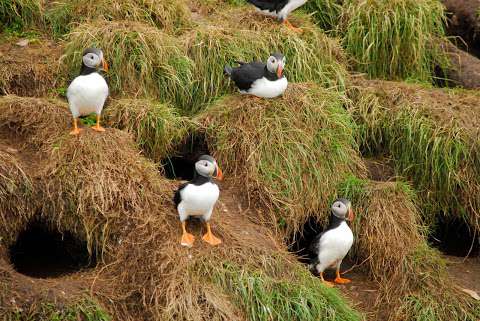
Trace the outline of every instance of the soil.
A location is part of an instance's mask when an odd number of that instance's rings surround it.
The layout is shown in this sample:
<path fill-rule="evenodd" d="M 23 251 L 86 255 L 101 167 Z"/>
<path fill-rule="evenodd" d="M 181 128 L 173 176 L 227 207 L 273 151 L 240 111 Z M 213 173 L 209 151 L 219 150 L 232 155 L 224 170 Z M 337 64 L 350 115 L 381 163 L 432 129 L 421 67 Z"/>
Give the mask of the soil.
<path fill-rule="evenodd" d="M 480 255 L 475 257 L 464 258 L 453 256 L 443 255 L 447 262 L 447 268 L 449 273 L 456 284 L 461 288 L 472 290 L 476 292 L 480 295 Z"/>
<path fill-rule="evenodd" d="M 451 65 L 443 76 L 441 72 L 436 76 L 447 78 L 446 83 L 450 86 L 460 86 L 467 89 L 476 89 L 480 88 L 480 59 L 460 49 L 448 42 L 444 42 L 443 48 L 449 57 Z"/>
<path fill-rule="evenodd" d="M 387 182 L 395 179 L 395 172 L 393 166 L 392 160 L 391 160 L 384 156 L 380 156 L 373 158 L 365 158 L 364 161 L 368 171 L 368 178 L 374 181 Z"/>

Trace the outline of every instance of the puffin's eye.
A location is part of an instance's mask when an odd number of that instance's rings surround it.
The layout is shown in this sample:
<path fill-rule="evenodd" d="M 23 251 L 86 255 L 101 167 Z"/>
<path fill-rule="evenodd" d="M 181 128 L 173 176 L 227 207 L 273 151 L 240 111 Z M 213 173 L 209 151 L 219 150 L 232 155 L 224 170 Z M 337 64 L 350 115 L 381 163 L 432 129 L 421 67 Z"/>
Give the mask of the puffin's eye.
<path fill-rule="evenodd" d="M 208 167 L 208 163 L 204 163 L 204 166 L 207 167 Z"/>

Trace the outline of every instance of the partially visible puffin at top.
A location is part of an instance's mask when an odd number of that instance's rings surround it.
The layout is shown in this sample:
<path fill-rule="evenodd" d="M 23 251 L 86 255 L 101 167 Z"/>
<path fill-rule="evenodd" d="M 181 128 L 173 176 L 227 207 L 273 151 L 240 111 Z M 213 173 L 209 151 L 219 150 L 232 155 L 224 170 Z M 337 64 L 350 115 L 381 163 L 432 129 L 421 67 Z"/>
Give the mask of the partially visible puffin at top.
<path fill-rule="evenodd" d="M 294 27 L 288 20 L 288 15 L 293 11 L 305 4 L 308 0 L 246 0 L 252 4 L 261 12 L 266 15 L 274 17 L 278 19 L 291 29 L 298 32 L 301 32 L 301 29 Z"/>
<path fill-rule="evenodd" d="M 189 217 L 200 217 L 206 224 L 207 231 L 202 239 L 206 242 L 213 246 L 221 244 L 221 240 L 214 236 L 211 230 L 209 221 L 213 212 L 214 207 L 219 197 L 219 187 L 212 179 L 222 180 L 223 176 L 222 172 L 214 158 L 208 155 L 202 155 L 195 164 L 194 178 L 189 182 L 182 184 L 174 194 L 174 202 L 179 214 L 180 220 L 182 224 L 182 230 L 181 245 L 191 247 L 194 242 L 194 236 L 186 231 L 186 222 Z"/>
<path fill-rule="evenodd" d="M 282 95 L 287 88 L 288 82 L 283 72 L 285 65 L 285 58 L 283 54 L 279 53 L 273 53 L 268 59 L 266 64 L 262 62 L 252 62 L 248 63 L 242 62 L 237 63 L 241 66 L 233 68 L 227 65 L 224 69 L 225 74 L 228 75 L 238 88 L 242 94 L 249 94 L 257 97 L 266 98 L 274 98 Z"/>
<path fill-rule="evenodd" d="M 108 65 L 104 59 L 102 50 L 95 48 L 88 48 L 84 50 L 82 57 L 82 64 L 80 74 L 72 81 L 67 90 L 67 97 L 69 105 L 73 118 L 73 130 L 69 133 L 72 135 L 77 135 L 82 131 L 78 127 L 78 117 L 96 113 L 97 119 L 96 125 L 92 127 L 95 131 L 104 132 L 105 130 L 100 124 L 101 113 L 105 102 L 109 93 L 109 89 L 106 81 L 98 70 L 108 71 Z"/>
<path fill-rule="evenodd" d="M 322 281 L 328 286 L 333 286 L 333 283 L 324 280 L 323 273 L 327 268 L 336 268 L 336 274 L 335 283 L 342 284 L 348 283 L 351 281 L 340 277 L 340 266 L 342 261 L 349 251 L 353 243 L 354 238 L 351 230 L 346 221 L 353 221 L 354 217 L 350 201 L 343 198 L 336 199 L 331 208 L 331 213 L 329 225 L 325 231 L 316 237 L 311 246 L 310 250 L 316 255 L 310 267 L 318 272 Z"/>

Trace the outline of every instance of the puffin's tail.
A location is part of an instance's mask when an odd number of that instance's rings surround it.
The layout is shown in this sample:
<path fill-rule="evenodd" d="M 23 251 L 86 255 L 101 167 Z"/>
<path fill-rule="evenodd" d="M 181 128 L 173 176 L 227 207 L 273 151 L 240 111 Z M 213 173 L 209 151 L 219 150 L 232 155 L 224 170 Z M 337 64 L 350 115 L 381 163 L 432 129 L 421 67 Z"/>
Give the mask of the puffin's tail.
<path fill-rule="evenodd" d="M 224 70 L 224 74 L 230 76 L 231 76 L 233 70 L 232 67 L 231 67 L 227 65 L 225 65 Z"/>

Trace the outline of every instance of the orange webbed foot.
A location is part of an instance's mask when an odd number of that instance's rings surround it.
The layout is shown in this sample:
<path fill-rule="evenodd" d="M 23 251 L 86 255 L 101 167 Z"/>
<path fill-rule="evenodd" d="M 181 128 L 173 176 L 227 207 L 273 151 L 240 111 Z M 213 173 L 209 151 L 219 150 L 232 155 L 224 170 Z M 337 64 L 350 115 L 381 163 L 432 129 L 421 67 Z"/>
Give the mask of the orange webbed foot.
<path fill-rule="evenodd" d="M 82 130 L 83 129 L 78 128 L 74 128 L 73 130 L 69 132 L 70 135 L 75 136 L 79 135 Z"/>
<path fill-rule="evenodd" d="M 96 125 L 92 127 L 92 129 L 98 132 L 105 132 L 105 128 L 103 128 L 103 127 L 99 125 Z"/>
<path fill-rule="evenodd" d="M 204 241 L 213 246 L 216 246 L 222 243 L 222 242 L 219 238 L 215 237 L 212 233 L 206 233 L 202 238 Z"/>
<path fill-rule="evenodd" d="M 192 247 L 194 242 L 195 238 L 192 234 L 188 233 L 183 233 L 182 236 L 181 241 L 181 245 L 184 246 L 188 247 Z"/>
<path fill-rule="evenodd" d="M 335 283 L 340 284 L 346 284 L 351 282 L 351 280 L 339 277 L 336 277 L 334 281 Z"/>

